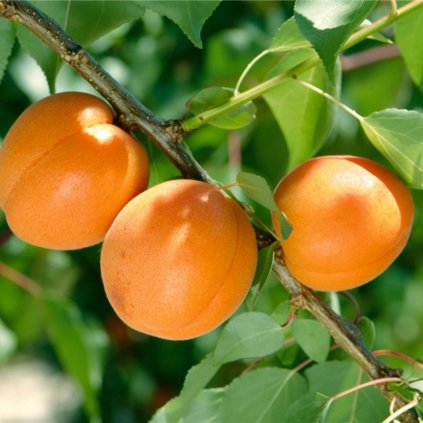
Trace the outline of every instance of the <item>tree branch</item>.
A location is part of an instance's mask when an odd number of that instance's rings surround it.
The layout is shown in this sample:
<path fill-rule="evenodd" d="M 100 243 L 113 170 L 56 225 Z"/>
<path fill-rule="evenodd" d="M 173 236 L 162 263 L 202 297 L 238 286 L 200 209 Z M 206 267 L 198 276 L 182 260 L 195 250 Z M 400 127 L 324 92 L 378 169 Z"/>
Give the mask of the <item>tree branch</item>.
<path fill-rule="evenodd" d="M 26 1 L 18 1 L 0 0 L 0 16 L 19 22 L 32 32 L 73 68 L 112 104 L 119 120 L 128 129 L 140 131 L 160 147 L 165 154 L 175 165 L 185 177 L 201 180 L 216 184 L 194 159 L 180 142 L 184 134 L 179 122 L 164 121 L 149 110 L 122 87 L 93 59 L 91 55 L 49 18 Z M 282 257 L 279 253 L 274 262 L 273 270 L 289 293 L 293 304 L 307 310 L 327 328 L 338 345 L 345 350 L 372 379 L 379 379 L 383 377 L 398 377 L 399 371 L 384 366 L 363 345 L 357 328 L 337 315 L 313 292 L 296 281 L 284 265 Z M 388 400 L 395 398 L 399 408 L 406 405 L 406 401 L 398 395 L 388 390 L 386 384 L 379 387 Z M 417 416 L 412 410 L 403 415 L 404 422 L 417 422 Z M 257 228 L 259 246 L 265 237 L 273 238 L 263 230 Z"/>

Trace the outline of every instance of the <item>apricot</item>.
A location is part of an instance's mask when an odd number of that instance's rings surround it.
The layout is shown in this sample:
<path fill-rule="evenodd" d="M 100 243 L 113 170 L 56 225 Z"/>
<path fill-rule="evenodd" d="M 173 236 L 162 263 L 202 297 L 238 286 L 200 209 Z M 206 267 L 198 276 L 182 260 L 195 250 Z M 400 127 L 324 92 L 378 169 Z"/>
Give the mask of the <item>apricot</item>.
<path fill-rule="evenodd" d="M 156 185 L 133 199 L 122 209 L 105 237 L 101 254 L 101 273 L 107 297 L 118 316 L 129 326 L 138 331 L 161 338 L 177 340 L 192 338 L 207 333 L 219 325 L 233 313 L 243 301 L 249 289 L 255 272 L 257 257 L 257 248 L 254 230 L 240 206 L 216 188 L 206 183 L 190 180 L 173 180 Z"/>
<path fill-rule="evenodd" d="M 73 92 L 68 92 L 50 96 L 32 105 L 22 113 L 9 130 L 0 149 L 0 206 L 4 211 L 11 230 L 20 238 L 32 244 L 51 249 L 77 249 L 100 243 L 117 214 L 128 201 L 147 187 L 149 163 L 144 148 L 126 132 L 113 124 L 113 114 L 111 108 L 103 101 L 92 95 Z"/>
<path fill-rule="evenodd" d="M 293 231 L 288 239 L 283 241 L 282 245 L 286 264 L 291 273 L 302 283 L 314 289 L 324 291 L 334 291 L 350 289 L 372 280 L 386 269 L 403 250 L 410 234 L 414 211 L 413 201 L 409 191 L 399 178 L 379 164 L 364 158 L 349 156 L 323 156 L 306 161 L 295 168 L 280 182 L 275 191 L 274 198 L 279 208 L 285 213 L 293 227 Z"/>

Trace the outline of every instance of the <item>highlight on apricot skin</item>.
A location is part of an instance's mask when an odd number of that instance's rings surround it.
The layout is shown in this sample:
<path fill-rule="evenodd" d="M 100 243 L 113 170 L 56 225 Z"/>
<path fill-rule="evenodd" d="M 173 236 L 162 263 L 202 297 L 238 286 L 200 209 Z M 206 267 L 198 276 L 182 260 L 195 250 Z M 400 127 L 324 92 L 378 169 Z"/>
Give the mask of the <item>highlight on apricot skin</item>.
<path fill-rule="evenodd" d="M 50 96 L 34 104 L 25 110 L 9 130 L 0 149 L 0 206 L 4 211 L 10 228 L 17 236 L 31 244 L 54 249 L 78 249 L 101 242 L 117 214 L 128 201 L 147 187 L 149 163 L 144 148 L 126 132 L 114 125 L 112 111 L 106 103 L 92 95 L 73 92 L 68 92 Z"/>
<path fill-rule="evenodd" d="M 211 331 L 229 317 L 243 301 L 250 287 L 255 272 L 257 257 L 257 247 L 253 228 L 239 205 L 226 196 L 215 187 L 205 183 L 191 180 L 173 180 L 156 185 L 130 201 L 119 214 L 106 236 L 101 253 L 101 272 L 107 297 L 118 316 L 129 326 L 138 331 L 161 338 L 178 340 L 196 337 Z"/>
<path fill-rule="evenodd" d="M 391 264 L 404 248 L 410 233 L 414 211 L 414 206 L 410 192 L 398 177 L 379 164 L 364 158 L 349 156 L 323 156 L 306 161 L 291 171 L 278 185 L 274 194 L 277 205 L 287 216 L 293 227 L 293 231 L 288 239 L 282 242 L 286 265 L 293 275 L 304 284 L 317 290 L 326 291 L 334 291 L 350 289 L 370 281 L 381 273 Z"/>

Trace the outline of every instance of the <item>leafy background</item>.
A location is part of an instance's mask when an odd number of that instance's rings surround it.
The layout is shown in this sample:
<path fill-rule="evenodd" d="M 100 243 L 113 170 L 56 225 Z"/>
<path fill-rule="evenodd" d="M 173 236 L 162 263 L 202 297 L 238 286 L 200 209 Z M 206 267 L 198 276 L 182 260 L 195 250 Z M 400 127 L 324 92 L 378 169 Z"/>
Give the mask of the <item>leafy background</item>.
<path fill-rule="evenodd" d="M 187 370 L 201 361 L 194 371 L 211 389 L 202 392 L 185 421 L 199 422 L 213 416 L 214 404 L 220 404 L 225 421 L 239 421 L 239 412 L 252 413 L 259 408 L 252 398 L 264 405 L 277 385 L 288 379 L 286 388 L 268 410 L 267 421 L 272 421 L 274 413 L 306 394 L 306 382 L 326 396 L 356 384 L 363 375 L 339 352 L 329 352 L 328 336 L 305 314 L 284 334 L 296 340 L 280 350 L 282 342 L 273 336 L 268 350 L 251 351 L 244 345 L 241 353 L 230 357 L 224 353 L 225 341 L 231 332 L 229 326 L 192 341 L 178 342 L 164 341 L 133 332 L 119 321 L 106 301 L 99 273 L 99 246 L 72 252 L 50 251 L 30 246 L 9 235 L 4 217 L 0 215 L 0 260 L 36 281 L 49 296 L 38 300 L 4 278 L 0 278 L 0 379 L 7 380 L 10 371 L 28 365 L 42 368 L 49 384 L 59 381 L 70 393 L 52 419 L 56 422 L 102 421 L 123 423 L 147 421 L 161 405 L 180 393 Z M 200 12 L 191 10 L 188 1 L 173 9 L 165 6 L 171 2 L 132 1 L 124 9 L 116 2 L 96 2 L 94 12 L 90 2 L 80 2 L 88 19 L 98 12 L 99 3 L 104 14 L 113 17 L 104 25 L 94 26 L 71 20 L 75 2 L 66 2 L 70 10 L 63 13 L 63 2 L 33 2 L 58 14 L 58 19 L 81 43 L 90 43 L 90 51 L 112 75 L 150 108 L 163 117 L 178 118 L 187 114 L 186 102 L 203 88 L 214 86 L 234 87 L 240 74 L 252 58 L 275 43 L 274 37 L 281 23 L 293 15 L 294 2 L 205 2 Z M 186 140 L 194 155 L 215 178 L 222 182 L 233 183 L 240 168 L 263 176 L 273 188 L 288 169 L 313 154 L 352 154 L 367 156 L 393 168 L 367 139 L 357 122 L 344 112 L 331 108 L 319 97 L 301 88 L 286 85 L 257 102 L 254 123 L 239 130 L 227 131 L 217 126 L 206 126 L 192 133 Z M 423 355 L 423 252 L 423 197 L 420 191 L 413 190 L 417 212 L 413 231 L 406 249 L 390 269 L 371 283 L 352 291 L 360 305 L 362 313 L 374 322 L 364 319 L 360 322 L 368 342 L 375 349 L 390 348 L 421 359 Z M 92 88 L 67 66 L 59 67 L 57 59 L 20 28 L 9 59 L 9 48 L 16 29 L 7 22 L 0 19 L 0 75 L 5 72 L 0 87 L 0 140 L 25 107 L 48 94 L 49 88 L 92 92 Z M 364 116 L 388 107 L 423 111 L 422 74 L 405 65 L 421 56 L 406 49 L 402 54 L 342 73 L 341 99 Z M 271 315 L 280 324 L 287 318 L 287 295 L 274 278 L 269 275 L 260 294 L 247 302 L 240 312 L 253 304 L 255 311 Z M 381 415 L 368 406 L 351 409 L 351 399 L 345 399 L 332 408 L 327 421 L 345 421 L 353 415 L 357 422 L 379 421 Z M 255 66 L 244 81 L 243 88 L 257 84 L 276 65 L 279 70 L 298 59 L 296 52 L 280 61 L 280 55 L 269 55 Z M 148 145 L 152 161 L 151 184 L 176 176 L 177 172 L 154 146 Z M 318 108 L 324 114 L 306 127 L 314 142 L 307 145 L 308 136 L 290 124 L 306 106 L 314 119 Z M 281 367 L 292 368 L 306 360 L 309 355 L 318 363 L 291 379 Z M 352 305 L 344 297 L 327 297 L 349 319 L 355 314 Z M 322 88 L 330 84 L 322 69 L 318 68 L 303 77 Z M 236 379 L 255 356 L 271 354 L 256 370 Z M 335 54 L 339 46 L 335 46 L 322 58 L 331 69 L 330 78 L 337 78 Z M 306 416 L 320 412 L 326 398 L 311 395 Z M 375 390 L 360 392 L 361 404 L 374 404 L 381 400 Z M 184 393 L 168 412 L 177 414 L 192 391 L 188 381 Z M 377 41 L 367 40 L 347 54 L 380 45 Z M 277 99 L 282 97 L 282 110 L 291 110 L 290 118 L 275 112 Z M 19 44 L 27 48 L 44 69 L 46 77 Z M 258 330 L 274 323 L 261 321 L 263 314 L 256 314 Z M 385 116 L 373 115 L 367 123 L 377 125 Z M 0 411 L 9 403 L 8 395 L 0 395 Z M 308 16 L 304 3 L 299 0 L 297 13 Z M 256 204 L 257 213 L 268 222 L 268 213 Z M 390 365 L 405 365 L 397 359 L 383 359 Z M 398 28 L 398 40 L 405 37 L 402 46 L 411 42 Z M 332 128 L 327 123 L 330 114 L 336 115 Z M 190 26 L 187 16 L 200 23 L 197 27 Z M 379 16 L 384 10 L 374 8 L 372 17 Z M 24 382 L 14 378 L 13 383 L 19 388 Z M 310 343 L 310 335 L 321 334 Z M 324 362 L 329 353 L 332 361 Z"/>

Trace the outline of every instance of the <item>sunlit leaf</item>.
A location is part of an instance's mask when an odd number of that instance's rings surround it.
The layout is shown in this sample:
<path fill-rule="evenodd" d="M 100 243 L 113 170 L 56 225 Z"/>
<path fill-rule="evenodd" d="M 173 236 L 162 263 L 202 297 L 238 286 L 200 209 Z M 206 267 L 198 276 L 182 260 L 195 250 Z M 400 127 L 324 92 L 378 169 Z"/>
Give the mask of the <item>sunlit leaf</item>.
<path fill-rule="evenodd" d="M 416 111 L 393 109 L 386 109 L 372 114 L 360 120 L 361 125 L 368 138 L 372 143 L 391 163 L 405 180 L 413 187 L 419 189 L 423 189 L 423 114 Z"/>
<path fill-rule="evenodd" d="M 144 9 L 135 1 L 125 0 L 121 1 L 113 0 L 91 0 L 85 1 L 71 0 L 65 1 L 54 0 L 50 1 L 37 0 L 30 2 L 51 18 L 80 44 L 87 47 L 95 40 L 126 22 L 129 22 L 139 17 L 144 13 Z M 20 44 L 36 61 L 42 69 L 47 79 L 51 91 L 54 91 L 55 80 L 58 72 L 63 62 L 56 54 L 24 27 L 19 24 L 17 33 Z"/>
<path fill-rule="evenodd" d="M 311 392 L 300 398 L 289 407 L 286 414 L 286 421 L 290 423 L 324 423 L 329 398 L 317 392 Z"/>
<path fill-rule="evenodd" d="M 276 50 L 280 52 L 292 50 L 311 46 L 310 42 L 306 39 L 299 29 L 294 17 L 291 17 L 282 24 L 279 28 L 272 41 L 270 48 L 272 50 Z"/>
<path fill-rule="evenodd" d="M 334 105 L 322 96 L 291 79 L 288 79 L 283 83 L 263 96 L 269 106 L 282 132 L 289 151 L 289 169 L 309 158 L 313 157 L 326 140 L 332 125 L 334 114 Z M 301 75 L 300 79 L 320 88 L 324 91 L 336 96 L 339 88 L 330 82 L 322 65 L 320 64 Z M 310 49 L 300 49 L 287 54 L 271 72 L 269 76 L 284 72 L 288 70 L 313 56 L 314 52 Z"/>
<path fill-rule="evenodd" d="M 411 75 L 411 76 L 418 87 L 423 91 L 423 19 L 423 8 L 419 8 L 407 16 L 405 16 L 398 20 L 395 25 L 395 39 Z"/>
<path fill-rule="evenodd" d="M 320 0 L 316 1 L 304 0 L 297 0 L 295 3 L 295 19 L 301 31 L 304 35 L 311 43 L 321 58 L 332 81 L 335 81 L 335 69 L 336 57 L 343 44 L 352 33 L 374 8 L 377 2 L 374 0 L 357 0 L 353 1 L 337 0 Z"/>

